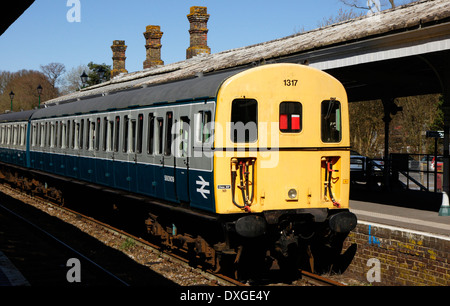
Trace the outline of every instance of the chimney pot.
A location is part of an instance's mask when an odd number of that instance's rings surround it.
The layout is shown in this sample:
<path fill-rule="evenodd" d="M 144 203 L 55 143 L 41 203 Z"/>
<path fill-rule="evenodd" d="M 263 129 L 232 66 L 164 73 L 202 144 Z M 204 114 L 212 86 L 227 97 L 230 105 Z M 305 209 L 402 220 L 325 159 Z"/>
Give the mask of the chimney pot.
<path fill-rule="evenodd" d="M 112 45 L 111 48 L 113 52 L 113 68 L 111 71 L 111 76 L 112 78 L 121 73 L 128 73 L 128 72 L 125 68 L 125 59 L 126 61 L 125 52 L 127 48 L 127 47 L 124 40 L 114 40 Z"/>
<path fill-rule="evenodd" d="M 210 54 L 211 50 L 207 45 L 207 32 L 208 34 L 207 23 L 210 16 L 207 12 L 207 7 L 194 6 L 190 8 L 190 14 L 186 15 L 190 23 L 190 31 L 189 29 L 190 37 L 190 46 L 186 52 L 186 58 L 188 59 L 200 54 Z"/>
<path fill-rule="evenodd" d="M 163 34 L 160 30 L 160 26 L 152 25 L 146 26 L 146 30 L 143 34 L 146 40 L 146 59 L 143 64 L 144 69 L 154 67 L 160 65 L 164 65 L 164 63 L 161 59 L 161 38 Z"/>

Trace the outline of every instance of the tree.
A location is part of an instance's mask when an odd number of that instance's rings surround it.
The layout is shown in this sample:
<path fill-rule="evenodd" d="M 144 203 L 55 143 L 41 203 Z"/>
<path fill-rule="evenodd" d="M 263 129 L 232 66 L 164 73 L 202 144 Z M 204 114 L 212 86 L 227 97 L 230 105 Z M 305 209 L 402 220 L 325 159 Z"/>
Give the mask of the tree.
<path fill-rule="evenodd" d="M 80 77 L 84 71 L 85 72 L 88 73 L 90 68 L 86 65 L 80 65 L 78 66 L 73 68 L 68 71 L 67 71 L 62 80 L 62 85 L 60 89 L 60 91 L 61 95 L 65 95 L 79 90 L 81 89 L 83 85 Z"/>
<path fill-rule="evenodd" d="M 43 73 L 48 79 L 52 87 L 56 89 L 56 84 L 58 83 L 58 79 L 63 75 L 65 71 L 65 67 L 64 64 L 58 63 L 50 63 L 46 65 L 40 65 L 40 67 Z"/>
<path fill-rule="evenodd" d="M 353 11 L 352 9 L 348 10 L 343 10 L 341 7 L 336 15 L 333 15 L 327 18 L 325 16 L 322 21 L 318 23 L 318 27 L 323 27 L 337 23 L 353 19 L 364 15 L 364 13 L 360 12 L 358 13 Z"/>
<path fill-rule="evenodd" d="M 9 94 L 12 90 L 15 94 L 13 102 L 13 111 L 27 110 L 32 109 L 38 106 L 39 100 L 37 89 L 38 85 L 41 85 L 43 89 L 41 97 L 41 106 L 44 101 L 58 97 L 58 90 L 52 86 L 52 85 L 44 74 L 38 71 L 32 70 L 21 70 L 15 73 L 7 72 L 1 72 L 0 75 L 1 92 L 0 99 L 0 112 L 10 109 L 11 102 Z"/>
<path fill-rule="evenodd" d="M 417 1 L 418 0 L 339 0 L 345 5 L 354 8 L 368 11 L 370 10 L 373 12 L 377 11 L 381 11 L 384 8 L 394 8 L 399 5 L 402 5 L 410 3 Z"/>
<path fill-rule="evenodd" d="M 102 64 L 96 64 L 92 62 L 91 61 L 88 65 L 89 69 L 89 72 L 85 72 L 88 74 L 88 86 L 98 84 L 105 81 L 109 81 L 111 76 L 111 66 L 104 63 Z M 103 80 L 100 80 L 99 75 L 99 70 L 103 68 L 104 77 L 103 75 Z"/>

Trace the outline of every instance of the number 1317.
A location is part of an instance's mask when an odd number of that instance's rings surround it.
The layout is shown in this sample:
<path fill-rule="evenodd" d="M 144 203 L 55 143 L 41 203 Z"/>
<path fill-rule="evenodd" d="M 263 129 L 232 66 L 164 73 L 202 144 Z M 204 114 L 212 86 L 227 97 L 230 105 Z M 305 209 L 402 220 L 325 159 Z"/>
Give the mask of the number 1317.
<path fill-rule="evenodd" d="M 291 79 L 288 79 L 284 80 L 284 86 L 297 86 L 298 80 Z"/>

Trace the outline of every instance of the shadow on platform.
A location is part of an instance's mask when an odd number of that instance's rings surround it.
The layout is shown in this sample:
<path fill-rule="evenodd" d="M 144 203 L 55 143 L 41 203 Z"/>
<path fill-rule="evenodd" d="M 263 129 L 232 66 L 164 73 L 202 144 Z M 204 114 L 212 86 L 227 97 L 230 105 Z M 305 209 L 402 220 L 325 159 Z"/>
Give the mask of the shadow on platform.
<path fill-rule="evenodd" d="M 371 190 L 365 185 L 352 184 L 350 190 L 350 199 L 359 201 L 383 204 L 388 205 L 422 210 L 439 212 L 442 202 L 442 193 L 438 193 L 412 190 L 394 190 L 390 191 L 382 190 Z"/>

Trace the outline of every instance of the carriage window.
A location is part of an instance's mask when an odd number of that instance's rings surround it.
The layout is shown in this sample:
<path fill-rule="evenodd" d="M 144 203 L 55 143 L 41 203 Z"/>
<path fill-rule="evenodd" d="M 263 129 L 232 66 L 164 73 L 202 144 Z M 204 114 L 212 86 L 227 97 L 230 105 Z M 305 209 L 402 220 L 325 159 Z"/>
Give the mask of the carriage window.
<path fill-rule="evenodd" d="M 127 152 L 128 150 L 128 143 L 129 139 L 128 135 L 129 127 L 129 118 L 128 116 L 124 116 L 124 121 L 123 138 L 123 152 Z"/>
<path fill-rule="evenodd" d="M 135 119 L 131 120 L 130 141 L 130 145 L 129 143 L 131 153 L 135 153 L 136 151 L 136 129 L 137 123 Z"/>
<path fill-rule="evenodd" d="M 58 127 L 58 140 L 57 144 L 60 149 L 62 147 L 63 131 L 63 121 L 60 121 Z"/>
<path fill-rule="evenodd" d="M 138 154 L 142 153 L 142 149 L 143 133 L 143 129 L 144 119 L 143 114 L 139 114 L 138 117 L 137 137 L 136 150 L 136 151 Z"/>
<path fill-rule="evenodd" d="M 149 154 L 153 154 L 154 152 L 154 116 L 153 114 L 149 114 L 148 119 L 148 132 L 147 149 L 147 153 Z"/>
<path fill-rule="evenodd" d="M 323 142 L 337 142 L 341 141 L 342 134 L 341 125 L 341 106 L 339 101 L 333 99 L 331 100 L 323 101 L 321 108 L 321 136 Z"/>
<path fill-rule="evenodd" d="M 188 156 L 189 144 L 189 125 L 190 121 L 188 117 L 181 117 L 179 133 L 179 141 L 180 139 L 178 157 L 184 157 Z"/>
<path fill-rule="evenodd" d="M 204 143 L 208 143 L 212 135 L 212 118 L 211 111 L 200 111 L 196 117 L 196 122 L 197 120 L 196 127 L 197 125 L 196 134 L 196 141 L 199 142 Z"/>
<path fill-rule="evenodd" d="M 167 112 L 166 115 L 166 123 L 167 121 L 166 130 L 166 137 L 164 153 L 166 157 L 171 155 L 172 137 L 172 133 L 173 117 L 173 113 L 171 112 Z"/>
<path fill-rule="evenodd" d="M 55 128 L 55 123 L 50 123 L 50 133 L 49 138 L 50 136 L 49 143 L 50 147 L 53 148 L 55 147 L 55 142 L 56 136 L 55 138 L 56 133 Z"/>
<path fill-rule="evenodd" d="M 96 150 L 98 151 L 100 146 L 100 135 L 101 119 L 99 116 L 96 120 L 96 126 L 94 127 L 95 129 L 94 137 L 95 149 Z"/>
<path fill-rule="evenodd" d="M 236 99 L 232 101 L 231 120 L 231 138 L 233 142 L 240 143 L 245 143 L 256 142 L 258 137 L 257 128 L 257 101 L 253 99 Z"/>
<path fill-rule="evenodd" d="M 107 135 L 108 126 L 108 122 L 107 117 L 104 117 L 103 120 L 103 130 L 102 147 L 102 151 L 106 151 L 107 149 L 107 139 L 108 133 Z"/>
<path fill-rule="evenodd" d="M 157 150 L 157 154 L 162 155 L 163 151 L 163 118 L 157 118 L 157 143 L 158 147 Z"/>
<path fill-rule="evenodd" d="M 84 133 L 84 128 L 85 122 L 84 124 L 84 119 L 81 119 L 79 135 L 79 149 L 83 149 Z"/>
<path fill-rule="evenodd" d="M 279 127 L 281 132 L 288 133 L 297 133 L 301 131 L 302 125 L 301 127 L 302 115 L 302 107 L 301 103 L 297 102 L 281 102 L 279 110 Z"/>
<path fill-rule="evenodd" d="M 67 123 L 63 122 L 61 122 L 61 137 L 60 135 L 61 148 L 66 148 L 67 146 Z"/>
<path fill-rule="evenodd" d="M 88 136 L 89 145 L 88 149 L 90 150 L 94 150 L 95 146 L 96 132 L 96 122 L 93 120 L 88 120 L 88 129 L 89 127 Z M 88 145 L 87 143 L 86 145 Z"/>
<path fill-rule="evenodd" d="M 78 128 L 78 123 L 74 122 L 76 121 L 74 120 L 72 121 L 71 142 L 70 140 L 71 145 L 71 148 L 74 149 L 75 149 L 76 143 L 75 138 L 76 140 L 76 136 L 75 134 Z"/>
<path fill-rule="evenodd" d="M 118 116 L 117 115 L 116 120 L 114 135 L 114 151 L 117 152 L 119 151 L 119 141 L 120 123 L 120 116 Z"/>
<path fill-rule="evenodd" d="M 114 132 L 114 120 L 109 120 L 108 123 L 108 129 L 107 133 L 108 135 L 107 148 L 106 150 L 110 152 L 113 151 Z"/>
<path fill-rule="evenodd" d="M 74 145 L 73 148 L 75 149 L 79 149 L 79 143 L 80 127 L 80 123 L 75 121 L 74 120 L 75 125 L 76 125 L 73 136 L 73 141 Z"/>

